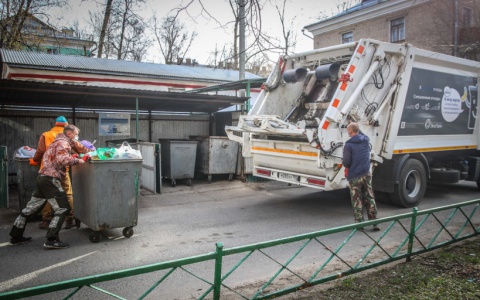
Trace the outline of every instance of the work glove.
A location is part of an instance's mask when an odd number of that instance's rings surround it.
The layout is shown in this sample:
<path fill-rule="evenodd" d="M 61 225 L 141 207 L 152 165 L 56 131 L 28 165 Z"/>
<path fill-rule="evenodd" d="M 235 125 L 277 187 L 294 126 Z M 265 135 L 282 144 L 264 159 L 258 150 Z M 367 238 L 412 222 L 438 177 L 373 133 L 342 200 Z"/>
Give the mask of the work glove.
<path fill-rule="evenodd" d="M 348 177 L 348 173 L 349 171 L 347 167 L 346 169 L 345 167 L 344 172 L 345 177 Z"/>
<path fill-rule="evenodd" d="M 32 166 L 37 166 L 40 164 L 32 159 L 34 158 L 30 158 L 29 160 L 29 164 Z"/>
<path fill-rule="evenodd" d="M 86 154 L 82 157 L 82 160 L 86 162 L 86 161 L 90 161 L 91 159 L 90 155 Z"/>
<path fill-rule="evenodd" d="M 73 159 L 74 158 L 78 158 L 79 155 L 77 153 L 73 153 L 75 154 L 72 154 Z"/>

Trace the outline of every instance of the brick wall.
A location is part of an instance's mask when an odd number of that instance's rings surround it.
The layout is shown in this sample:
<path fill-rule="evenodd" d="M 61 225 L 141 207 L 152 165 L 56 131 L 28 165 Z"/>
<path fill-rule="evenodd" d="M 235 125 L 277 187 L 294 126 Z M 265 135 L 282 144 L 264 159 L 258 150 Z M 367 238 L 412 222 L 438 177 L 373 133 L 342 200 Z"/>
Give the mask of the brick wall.
<path fill-rule="evenodd" d="M 319 48 L 341 44 L 342 34 L 353 30 L 353 39 L 356 41 L 362 38 L 370 38 L 382 41 L 389 41 L 390 37 L 390 20 L 405 16 L 405 41 L 417 47 L 432 51 L 453 55 L 454 35 L 454 5 L 452 0 L 433 0 L 426 3 L 419 4 L 412 8 L 375 18 L 353 25 L 349 25 L 337 28 L 329 32 L 314 36 L 314 48 Z M 463 7 L 468 7 L 474 10 L 478 10 L 480 4 L 476 5 L 470 4 L 477 1 L 460 0 L 458 5 L 460 22 L 461 24 L 462 10 Z M 474 20 L 479 19 L 474 14 Z"/>

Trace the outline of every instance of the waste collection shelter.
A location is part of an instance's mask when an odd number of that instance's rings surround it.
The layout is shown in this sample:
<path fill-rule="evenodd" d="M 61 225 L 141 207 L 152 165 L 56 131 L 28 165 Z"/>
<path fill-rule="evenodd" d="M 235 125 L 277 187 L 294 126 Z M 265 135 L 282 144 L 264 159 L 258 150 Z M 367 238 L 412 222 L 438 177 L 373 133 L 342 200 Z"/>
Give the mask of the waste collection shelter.
<path fill-rule="evenodd" d="M 2 66 L 2 75 L 0 81 L 0 146 L 7 146 L 8 171 L 12 176 L 16 172 L 12 157 L 15 150 L 22 146 L 36 147 L 40 135 L 53 127 L 57 115 L 64 115 L 70 123 L 80 127 L 80 138 L 92 141 L 97 140 L 96 145 L 104 146 L 109 139 L 135 139 L 141 141 L 157 142 L 161 139 L 187 139 L 191 136 L 210 135 L 215 126 L 214 112 L 230 106 L 244 104 L 247 98 L 233 95 L 216 95 L 200 93 L 189 93 L 185 91 L 231 82 L 238 78 L 238 71 L 194 67 L 172 66 L 80 57 L 76 57 L 0 49 L 0 62 Z M 99 135 L 99 114 L 111 114 L 128 115 L 130 129 L 128 133 L 115 133 L 103 136 Z"/>

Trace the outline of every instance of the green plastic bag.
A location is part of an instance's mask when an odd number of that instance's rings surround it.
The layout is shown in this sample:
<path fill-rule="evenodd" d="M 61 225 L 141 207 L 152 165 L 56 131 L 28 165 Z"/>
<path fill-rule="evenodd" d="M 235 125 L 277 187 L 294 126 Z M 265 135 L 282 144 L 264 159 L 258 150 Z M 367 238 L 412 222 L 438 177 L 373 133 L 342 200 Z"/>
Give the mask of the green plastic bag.
<path fill-rule="evenodd" d="M 97 153 L 98 157 L 100 160 L 104 160 L 113 159 L 113 158 L 116 153 L 116 149 L 114 148 L 97 148 Z"/>

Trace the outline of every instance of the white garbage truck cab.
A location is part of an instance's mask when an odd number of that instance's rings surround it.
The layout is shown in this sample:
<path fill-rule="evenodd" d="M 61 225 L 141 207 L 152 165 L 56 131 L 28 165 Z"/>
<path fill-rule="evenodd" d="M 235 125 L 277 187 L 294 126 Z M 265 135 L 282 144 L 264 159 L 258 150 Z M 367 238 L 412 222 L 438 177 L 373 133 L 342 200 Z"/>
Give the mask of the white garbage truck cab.
<path fill-rule="evenodd" d="M 358 42 L 329 47 L 281 57 L 266 82 L 255 104 L 247 115 L 240 116 L 238 126 L 226 126 L 227 137 L 242 144 L 242 155 L 253 160 L 252 175 L 328 191 L 349 187 L 342 164 L 343 146 L 349 138 L 346 127 L 351 121 L 358 122 L 361 131 L 370 138 L 373 185 L 377 198 L 381 201 L 404 207 L 415 207 L 423 198 L 428 181 L 447 183 L 455 183 L 461 180 L 476 181 L 479 187 L 480 162 L 479 123 L 477 116 L 478 82 L 480 74 L 480 62 L 473 61 L 420 49 L 408 44 L 394 44 L 368 39 L 363 39 Z"/>

